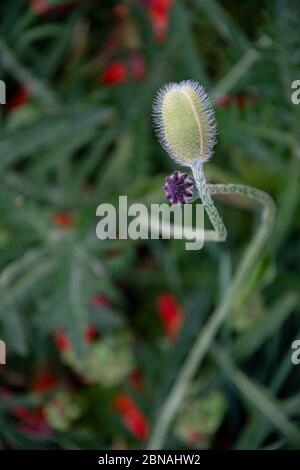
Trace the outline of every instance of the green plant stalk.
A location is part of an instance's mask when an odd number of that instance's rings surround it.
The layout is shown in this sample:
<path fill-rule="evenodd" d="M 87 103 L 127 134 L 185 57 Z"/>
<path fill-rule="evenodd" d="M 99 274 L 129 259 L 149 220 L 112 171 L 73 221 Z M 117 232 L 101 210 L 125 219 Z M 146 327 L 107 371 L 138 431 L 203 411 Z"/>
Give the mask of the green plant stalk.
<path fill-rule="evenodd" d="M 216 233 L 216 241 L 225 241 L 227 237 L 227 231 L 222 219 L 217 209 L 214 204 L 208 184 L 206 180 L 203 168 L 203 164 L 201 161 L 197 161 L 192 164 L 191 169 L 192 169 L 195 182 L 200 198 L 203 204 Z"/>
<path fill-rule="evenodd" d="M 202 201 L 210 219 L 219 237 L 223 237 L 224 232 L 222 219 L 218 214 L 210 195 L 240 195 L 250 199 L 262 206 L 261 221 L 258 228 L 245 252 L 243 257 L 237 268 L 236 273 L 222 300 L 214 311 L 204 327 L 200 332 L 192 348 L 183 364 L 175 382 L 160 409 L 152 430 L 148 445 L 148 449 L 161 449 L 164 445 L 169 429 L 187 389 L 190 382 L 201 364 L 213 341 L 218 331 L 222 325 L 234 301 L 235 297 L 257 261 L 273 227 L 276 209 L 273 199 L 266 192 L 245 185 L 231 184 L 207 184 L 202 169 L 198 166 L 193 168 L 194 174 L 200 197 L 203 197 Z"/>

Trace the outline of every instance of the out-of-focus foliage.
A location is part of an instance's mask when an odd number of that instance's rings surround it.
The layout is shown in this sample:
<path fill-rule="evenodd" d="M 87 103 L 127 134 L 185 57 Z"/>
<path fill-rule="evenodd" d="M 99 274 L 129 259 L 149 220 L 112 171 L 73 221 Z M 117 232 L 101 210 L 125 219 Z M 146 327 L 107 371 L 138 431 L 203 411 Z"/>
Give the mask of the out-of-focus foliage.
<path fill-rule="evenodd" d="M 0 336 L 7 344 L 7 366 L 0 366 L 0 445 L 4 448 L 144 448 L 153 420 L 199 330 L 228 285 L 236 265 L 259 220 L 242 200 L 217 201 L 230 235 L 226 244 L 208 244 L 199 252 L 186 251 L 182 241 L 135 241 L 125 240 L 99 241 L 96 237 L 96 207 L 103 202 L 118 204 L 118 195 L 127 195 L 130 202 L 163 202 L 163 179 L 174 167 L 154 136 L 150 117 L 155 90 L 167 82 L 193 78 L 203 84 L 214 102 L 220 132 L 214 158 L 206 166 L 209 181 L 219 183 L 235 182 L 253 185 L 271 193 L 278 206 L 276 225 L 266 251 L 234 303 L 230 316 L 217 338 L 218 348 L 206 358 L 176 419 L 167 441 L 166 448 L 284 448 L 299 446 L 299 369 L 291 363 L 291 341 L 300 337 L 299 306 L 300 265 L 299 177 L 300 173 L 299 126 L 300 107 L 291 103 L 291 82 L 300 78 L 300 3 L 296 0 L 230 2 L 218 0 L 130 0 L 122 2 L 27 0 L 5 0 L 0 4 L 0 78 L 7 84 L 7 104 L 0 106 Z"/>

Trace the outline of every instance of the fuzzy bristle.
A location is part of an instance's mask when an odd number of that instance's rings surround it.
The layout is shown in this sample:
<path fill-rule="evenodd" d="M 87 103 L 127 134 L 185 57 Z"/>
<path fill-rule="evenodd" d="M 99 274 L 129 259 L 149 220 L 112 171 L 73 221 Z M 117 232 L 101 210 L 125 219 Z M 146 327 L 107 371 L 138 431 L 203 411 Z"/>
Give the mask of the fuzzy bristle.
<path fill-rule="evenodd" d="M 214 111 L 207 94 L 204 88 L 196 82 L 191 80 L 187 80 L 179 83 L 170 83 L 160 89 L 156 97 L 153 108 L 154 125 L 157 135 L 162 145 L 170 156 L 182 165 L 188 166 L 197 161 L 205 162 L 211 157 L 214 146 L 216 142 L 216 135 L 217 129 L 214 115 Z"/>

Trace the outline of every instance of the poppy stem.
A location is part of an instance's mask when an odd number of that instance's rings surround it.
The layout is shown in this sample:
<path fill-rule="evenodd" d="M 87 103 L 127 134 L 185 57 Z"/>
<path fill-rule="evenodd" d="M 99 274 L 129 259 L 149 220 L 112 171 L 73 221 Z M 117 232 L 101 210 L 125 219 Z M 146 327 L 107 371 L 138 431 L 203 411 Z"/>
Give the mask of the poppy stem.
<path fill-rule="evenodd" d="M 259 204 L 262 208 L 260 224 L 237 268 L 236 273 L 222 300 L 216 308 L 205 325 L 201 330 L 181 368 L 175 382 L 160 409 L 156 420 L 154 424 L 148 445 L 149 449 L 159 449 L 163 448 L 169 429 L 191 381 L 209 350 L 216 335 L 226 318 L 236 296 L 255 265 L 271 233 L 275 218 L 276 207 L 272 198 L 266 192 L 245 185 L 225 184 L 208 185 L 201 174 L 201 169 L 197 168 L 195 172 L 200 196 L 215 229 L 221 235 L 227 234 L 221 218 L 212 203 L 211 194 L 226 195 L 241 195 Z M 204 188 L 199 187 L 203 181 Z"/>
<path fill-rule="evenodd" d="M 227 237 L 227 231 L 222 219 L 217 209 L 214 204 L 209 186 L 207 183 L 203 167 L 203 162 L 199 161 L 195 161 L 191 166 L 196 186 L 201 200 L 207 213 L 210 220 L 215 230 L 216 234 L 216 241 L 225 241 Z"/>

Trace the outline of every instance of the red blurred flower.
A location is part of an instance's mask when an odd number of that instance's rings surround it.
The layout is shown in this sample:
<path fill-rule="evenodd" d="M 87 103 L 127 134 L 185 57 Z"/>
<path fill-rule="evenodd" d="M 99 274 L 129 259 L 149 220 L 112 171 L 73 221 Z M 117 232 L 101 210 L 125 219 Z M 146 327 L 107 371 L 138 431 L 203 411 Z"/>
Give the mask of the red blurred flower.
<path fill-rule="evenodd" d="M 216 104 L 218 107 L 223 108 L 227 108 L 231 106 L 232 102 L 232 97 L 229 96 L 229 95 L 225 95 L 217 99 Z"/>
<path fill-rule="evenodd" d="M 158 297 L 157 308 L 158 314 L 163 324 L 166 336 L 171 340 L 175 340 L 178 336 L 184 317 L 183 312 L 176 299 L 171 293 L 166 293 Z"/>
<path fill-rule="evenodd" d="M 233 95 L 225 95 L 221 97 L 217 100 L 216 105 L 221 108 L 228 108 L 234 105 L 236 105 L 240 111 L 242 111 L 250 104 L 251 104 L 257 100 L 257 96 L 253 94 L 243 93 L 239 93 L 241 94 Z"/>
<path fill-rule="evenodd" d="M 34 437 L 43 437 L 47 436 L 51 433 L 51 429 L 46 420 L 43 409 L 42 407 L 38 407 L 32 410 L 29 410 L 23 407 L 16 407 L 12 409 L 12 414 L 17 417 L 20 421 L 17 425 L 18 429 L 25 434 Z"/>
<path fill-rule="evenodd" d="M 57 225 L 64 229 L 70 229 L 73 225 L 73 219 L 72 215 L 65 213 L 59 213 L 61 212 L 54 214 L 53 219 L 56 224 Z"/>
<path fill-rule="evenodd" d="M 32 384 L 31 389 L 34 392 L 46 392 L 56 387 L 58 383 L 58 379 L 52 374 L 48 372 L 44 373 L 41 373 L 36 376 Z"/>
<path fill-rule="evenodd" d="M 44 15 L 48 14 L 51 9 L 51 7 L 47 4 L 46 0 L 30 0 L 30 4 L 32 9 L 36 14 L 40 15 Z"/>
<path fill-rule="evenodd" d="M 139 80 L 144 80 L 146 77 L 147 72 L 144 57 L 138 52 L 134 52 L 130 55 L 129 60 L 129 64 L 132 75 L 134 79 Z"/>
<path fill-rule="evenodd" d="M 8 109 L 11 111 L 15 110 L 23 106 L 28 103 L 29 99 L 29 93 L 27 89 L 23 86 L 22 86 L 18 88 L 16 92 L 8 102 Z"/>
<path fill-rule="evenodd" d="M 86 328 L 85 335 L 85 339 L 87 343 L 91 343 L 96 339 L 98 338 L 99 334 L 99 333 L 95 326 L 90 324 Z"/>
<path fill-rule="evenodd" d="M 152 25 L 154 32 L 156 42 L 161 42 L 165 41 L 167 32 L 168 31 L 170 11 L 173 4 L 174 0 L 151 0 L 147 2 L 149 5 L 149 14 Z"/>
<path fill-rule="evenodd" d="M 121 415 L 124 426 L 138 439 L 144 441 L 148 436 L 149 428 L 148 419 L 138 407 L 130 396 L 126 394 L 119 394 L 116 398 L 114 403 L 116 411 Z"/>
<path fill-rule="evenodd" d="M 141 372 L 139 369 L 135 369 L 130 373 L 129 378 L 129 380 L 134 389 L 140 392 L 143 392 L 144 388 L 144 380 Z"/>
<path fill-rule="evenodd" d="M 111 302 L 109 298 L 105 295 L 101 293 L 95 293 L 91 299 L 91 303 L 94 308 L 105 309 L 109 309 L 111 306 Z"/>
<path fill-rule="evenodd" d="M 57 348 L 61 353 L 65 353 L 71 350 L 71 344 L 68 336 L 64 331 L 60 330 L 56 330 L 55 332 L 54 330 L 53 336 L 54 342 Z"/>
<path fill-rule="evenodd" d="M 111 62 L 104 71 L 101 77 L 101 80 L 104 84 L 109 85 L 114 85 L 123 83 L 127 81 L 128 79 L 128 71 L 124 64 L 120 61 L 115 61 Z"/>
<path fill-rule="evenodd" d="M 67 2 L 64 4 L 59 5 L 51 4 L 51 0 L 29 0 L 31 8 L 36 15 L 45 16 L 54 13 L 63 14 L 68 12 L 74 6 L 72 2 Z"/>

